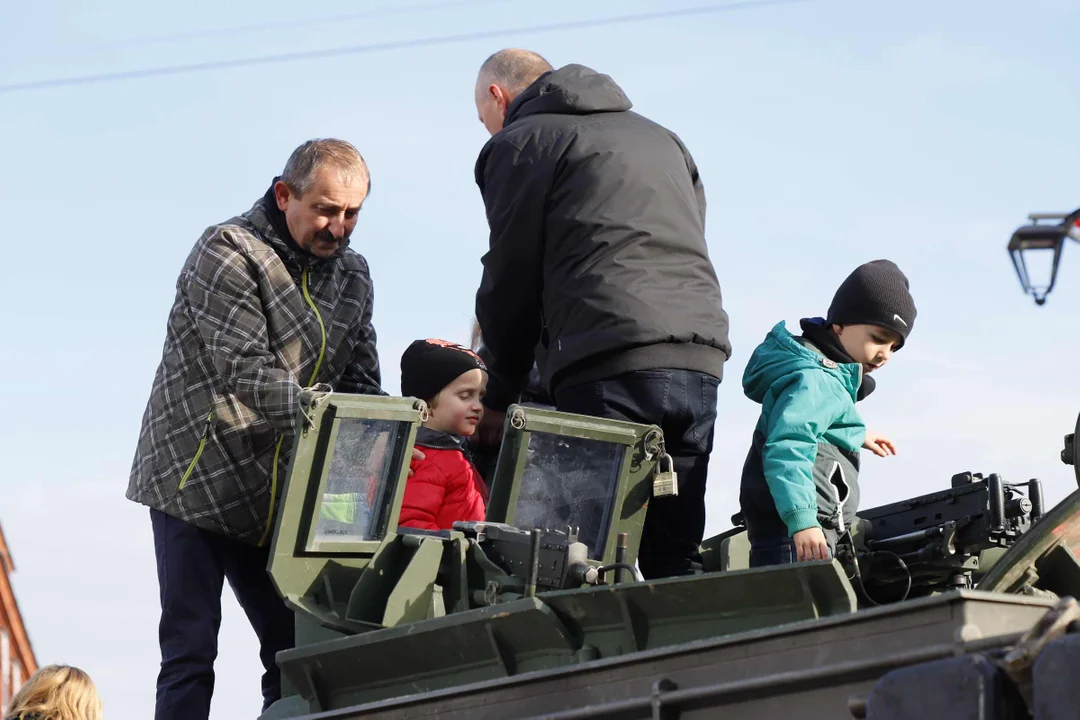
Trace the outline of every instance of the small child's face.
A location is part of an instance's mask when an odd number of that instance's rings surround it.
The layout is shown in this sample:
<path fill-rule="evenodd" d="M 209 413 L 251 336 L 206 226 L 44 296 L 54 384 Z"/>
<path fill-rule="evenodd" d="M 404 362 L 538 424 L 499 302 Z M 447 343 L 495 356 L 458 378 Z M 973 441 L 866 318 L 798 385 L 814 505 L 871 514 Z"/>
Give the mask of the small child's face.
<path fill-rule="evenodd" d="M 834 324 L 832 328 L 843 347 L 853 360 L 863 366 L 864 372 L 869 373 L 883 366 L 891 358 L 902 338 L 893 330 L 876 325 L 862 324 L 841 326 Z"/>
<path fill-rule="evenodd" d="M 486 390 L 487 374 L 479 369 L 472 369 L 459 376 L 442 390 L 434 399 L 431 406 L 431 415 L 425 426 L 432 429 L 467 437 L 472 436 L 483 414 L 482 399 Z"/>

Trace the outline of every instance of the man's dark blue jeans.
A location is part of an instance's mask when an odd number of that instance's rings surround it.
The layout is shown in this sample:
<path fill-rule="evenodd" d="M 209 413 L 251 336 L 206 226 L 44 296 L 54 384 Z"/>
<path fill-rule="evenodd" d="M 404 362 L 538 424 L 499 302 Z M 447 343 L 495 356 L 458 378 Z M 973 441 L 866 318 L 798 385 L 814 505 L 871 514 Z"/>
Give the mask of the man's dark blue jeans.
<path fill-rule="evenodd" d="M 674 369 L 660 369 L 630 372 L 593 382 L 557 388 L 554 395 L 557 411 L 658 425 L 664 433 L 666 450 L 672 457 L 678 477 L 678 496 L 650 498 L 638 555 L 639 566 L 645 579 L 694 574 L 702 570 L 700 548 L 705 526 L 705 492 L 709 457 L 712 450 L 719 379 L 704 373 Z"/>
<path fill-rule="evenodd" d="M 281 696 L 279 671 L 275 662 L 275 653 L 294 646 L 294 616 L 277 593 L 267 572 L 269 549 L 249 545 L 203 530 L 151 508 L 162 612 L 159 627 L 162 661 L 157 683 L 155 720 L 202 720 L 208 718 L 214 685 L 213 664 L 217 654 L 218 632 L 221 620 L 221 597 L 224 580 L 228 580 L 260 643 L 260 656 L 265 672 L 262 677 L 263 711 Z"/>

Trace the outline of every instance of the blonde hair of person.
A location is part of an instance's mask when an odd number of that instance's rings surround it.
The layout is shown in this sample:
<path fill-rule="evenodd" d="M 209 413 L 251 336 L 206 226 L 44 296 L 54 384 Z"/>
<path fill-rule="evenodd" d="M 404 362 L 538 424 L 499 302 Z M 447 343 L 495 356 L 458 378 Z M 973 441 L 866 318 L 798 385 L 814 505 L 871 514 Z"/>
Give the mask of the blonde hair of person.
<path fill-rule="evenodd" d="M 10 720 L 103 720 L 103 707 L 94 683 L 87 673 L 76 667 L 53 664 L 41 668 L 31 676 L 15 695 L 3 718 Z"/>

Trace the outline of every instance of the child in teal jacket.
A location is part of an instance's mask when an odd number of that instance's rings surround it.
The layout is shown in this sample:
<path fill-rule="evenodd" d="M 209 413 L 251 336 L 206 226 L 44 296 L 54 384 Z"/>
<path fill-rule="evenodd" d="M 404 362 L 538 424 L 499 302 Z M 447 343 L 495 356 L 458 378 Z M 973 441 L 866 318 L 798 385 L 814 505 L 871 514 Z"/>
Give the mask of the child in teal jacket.
<path fill-rule="evenodd" d="M 826 318 L 803 318 L 801 336 L 793 336 L 782 321 L 774 327 L 752 354 L 743 376 L 744 394 L 763 406 L 741 479 L 740 503 L 751 547 L 751 567 L 832 557 L 838 541 L 855 518 L 859 498 L 858 477 L 860 448 L 865 448 L 882 457 L 896 452 L 890 440 L 867 432 L 855 404 L 874 390 L 874 381 L 868 374 L 880 368 L 904 345 L 917 315 L 907 279 L 892 261 L 878 260 L 857 267 L 837 290 Z"/>

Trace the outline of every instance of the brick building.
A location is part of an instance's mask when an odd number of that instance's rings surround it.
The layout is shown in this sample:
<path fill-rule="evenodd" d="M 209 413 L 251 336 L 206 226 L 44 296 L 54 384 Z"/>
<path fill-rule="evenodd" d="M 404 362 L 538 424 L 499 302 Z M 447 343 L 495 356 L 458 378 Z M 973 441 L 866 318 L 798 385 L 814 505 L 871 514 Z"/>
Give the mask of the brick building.
<path fill-rule="evenodd" d="M 0 530 L 0 711 L 6 708 L 14 694 L 29 677 L 37 670 L 37 663 L 20 615 L 9 578 L 15 567 L 1 527 Z"/>

